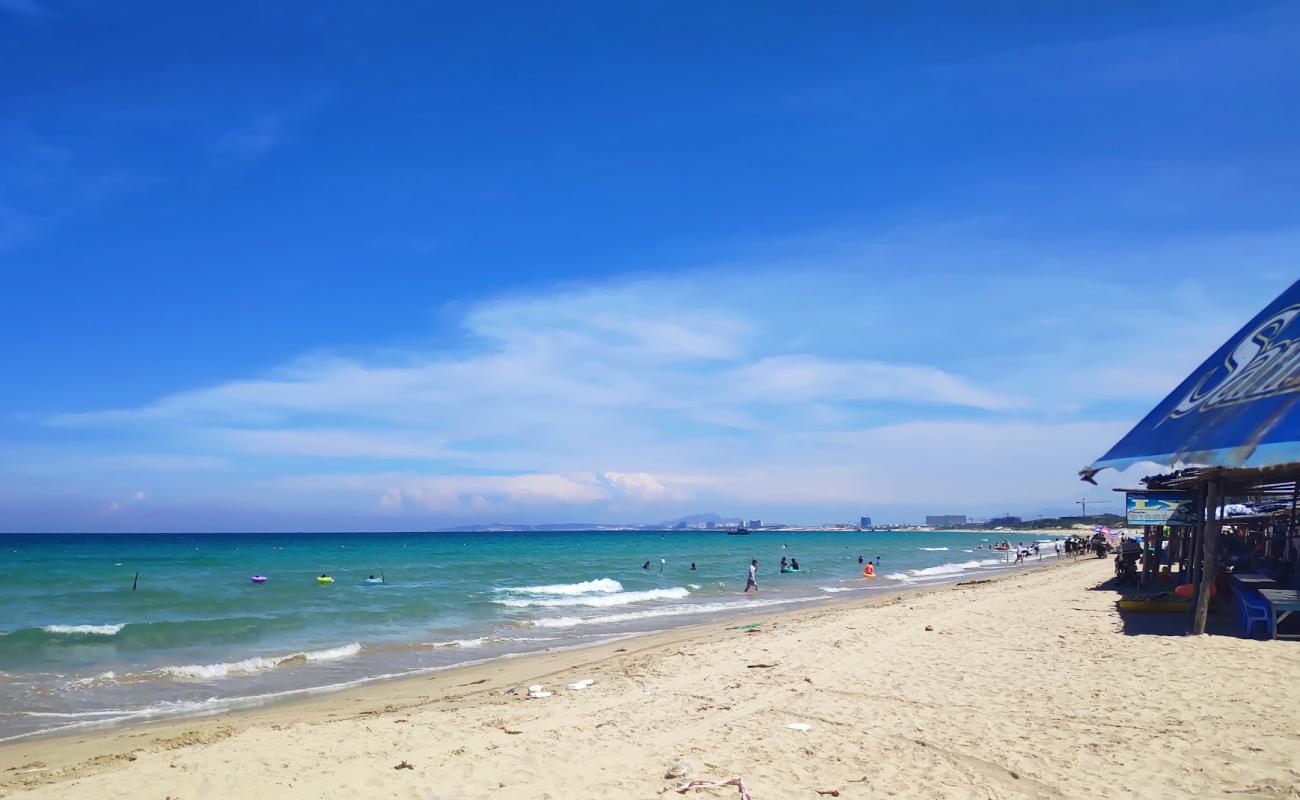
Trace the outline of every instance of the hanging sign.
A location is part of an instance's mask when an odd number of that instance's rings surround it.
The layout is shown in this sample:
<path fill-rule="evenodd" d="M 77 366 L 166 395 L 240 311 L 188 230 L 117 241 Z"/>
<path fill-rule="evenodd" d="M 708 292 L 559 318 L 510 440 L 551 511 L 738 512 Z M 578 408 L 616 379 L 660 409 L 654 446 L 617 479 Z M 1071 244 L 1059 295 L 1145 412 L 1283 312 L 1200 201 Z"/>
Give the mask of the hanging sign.
<path fill-rule="evenodd" d="M 1131 492 L 1126 494 L 1126 519 L 1128 525 L 1197 525 L 1193 494 L 1186 492 Z"/>

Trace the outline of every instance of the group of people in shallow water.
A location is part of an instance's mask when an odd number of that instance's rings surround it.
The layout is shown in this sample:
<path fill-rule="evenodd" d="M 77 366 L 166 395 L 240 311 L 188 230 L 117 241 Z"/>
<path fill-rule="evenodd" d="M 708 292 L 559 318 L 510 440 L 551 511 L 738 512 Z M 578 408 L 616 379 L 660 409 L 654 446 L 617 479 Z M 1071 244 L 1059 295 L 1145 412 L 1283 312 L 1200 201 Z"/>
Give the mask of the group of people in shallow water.
<path fill-rule="evenodd" d="M 863 555 L 858 555 L 858 564 L 863 566 L 862 577 L 870 579 L 875 577 L 881 559 L 878 555 L 873 561 L 865 559 Z M 758 560 L 752 559 L 749 567 L 744 593 L 751 589 L 758 590 L 757 578 Z M 797 558 L 781 556 L 780 565 L 780 572 L 785 573 L 802 571 Z M 642 570 L 651 570 L 652 560 L 646 560 L 642 566 Z M 666 558 L 660 558 L 659 572 L 663 571 L 666 565 Z M 690 571 L 697 571 L 696 562 L 690 562 Z"/>

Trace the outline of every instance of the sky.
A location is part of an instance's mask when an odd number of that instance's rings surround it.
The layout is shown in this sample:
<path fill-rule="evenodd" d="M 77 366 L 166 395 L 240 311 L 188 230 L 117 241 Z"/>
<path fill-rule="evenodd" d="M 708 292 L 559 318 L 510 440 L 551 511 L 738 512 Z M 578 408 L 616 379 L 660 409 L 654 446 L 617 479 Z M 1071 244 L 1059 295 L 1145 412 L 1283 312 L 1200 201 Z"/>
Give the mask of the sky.
<path fill-rule="evenodd" d="M 652 522 L 701 511 L 783 522 L 915 521 L 928 513 L 1037 515 L 1074 512 L 1076 499 L 1107 500 L 1145 472 L 1105 473 L 1096 489 L 1076 477 L 1228 336 L 1296 278 L 1300 236 L 1300 4 L 1271 2 L 853 3 L 184 3 L 0 0 L 0 531 L 416 530 L 479 523 Z"/>

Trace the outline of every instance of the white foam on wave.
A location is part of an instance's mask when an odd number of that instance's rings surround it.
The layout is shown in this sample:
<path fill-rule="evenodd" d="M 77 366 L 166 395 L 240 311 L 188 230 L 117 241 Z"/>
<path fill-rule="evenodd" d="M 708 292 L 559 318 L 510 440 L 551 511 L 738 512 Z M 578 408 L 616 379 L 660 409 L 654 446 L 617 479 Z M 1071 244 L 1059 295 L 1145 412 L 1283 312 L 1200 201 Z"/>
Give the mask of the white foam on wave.
<path fill-rule="evenodd" d="M 835 593 L 853 591 L 853 587 L 847 587 L 821 586 L 823 587 L 818 587 L 821 591 L 829 593 Z"/>
<path fill-rule="evenodd" d="M 45 712 L 27 711 L 21 712 L 22 716 L 41 718 L 74 719 L 114 716 L 133 713 L 132 711 L 123 709 L 112 709 L 107 710 L 76 712 Z"/>
<path fill-rule="evenodd" d="M 512 593 L 575 596 L 594 593 L 615 593 L 623 591 L 623 586 L 616 580 L 605 578 L 601 578 L 573 584 L 557 584 L 517 587 L 502 587 L 494 591 Z"/>
<path fill-rule="evenodd" d="M 920 550 L 931 552 L 944 552 L 949 551 L 950 548 L 946 547 L 921 547 Z"/>
<path fill-rule="evenodd" d="M 83 635 L 95 635 L 110 636 L 115 635 L 125 627 L 125 623 L 118 624 L 90 625 L 50 625 L 41 627 L 43 631 L 54 634 Z"/>
<path fill-rule="evenodd" d="M 207 680 L 270 670 L 285 664 L 328 661 L 352 657 L 361 652 L 361 645 L 355 642 L 343 646 L 317 651 L 299 652 L 281 656 L 264 657 L 257 656 L 239 661 L 203 665 L 165 666 L 153 672 L 157 674 L 182 679 Z"/>
<path fill-rule="evenodd" d="M 433 642 L 425 644 L 425 646 L 436 649 L 447 648 L 460 648 L 467 649 L 480 647 L 487 643 L 487 639 L 483 637 L 472 639 L 466 639 L 452 640 L 440 642 Z"/>
<path fill-rule="evenodd" d="M 117 681 L 117 674 L 113 671 L 108 671 L 98 675 L 74 680 L 69 682 L 64 685 L 65 689 L 81 688 L 94 686 Z"/>
<path fill-rule="evenodd" d="M 683 599 L 689 597 L 690 591 L 682 586 L 668 589 L 658 589 L 635 592 L 620 592 L 611 594 L 589 595 L 581 595 L 573 597 L 540 598 L 530 599 L 506 599 L 494 601 L 503 605 L 514 608 L 541 607 L 610 607 L 642 602 Z"/>
<path fill-rule="evenodd" d="M 588 617 L 562 617 L 537 619 L 524 623 L 535 627 L 550 628 L 565 628 L 586 625 L 609 624 L 656 618 L 711 613 L 723 613 L 747 609 L 813 601 L 819 599 L 815 597 L 805 597 L 777 600 L 755 600 L 730 603 L 706 603 Z"/>
<path fill-rule="evenodd" d="M 963 562 L 938 565 L 931 567 L 887 574 L 886 578 L 903 582 L 915 582 L 919 580 L 939 579 L 988 567 L 1006 565 L 1005 561 L 1001 559 L 985 559 L 983 560 L 971 560 Z"/>

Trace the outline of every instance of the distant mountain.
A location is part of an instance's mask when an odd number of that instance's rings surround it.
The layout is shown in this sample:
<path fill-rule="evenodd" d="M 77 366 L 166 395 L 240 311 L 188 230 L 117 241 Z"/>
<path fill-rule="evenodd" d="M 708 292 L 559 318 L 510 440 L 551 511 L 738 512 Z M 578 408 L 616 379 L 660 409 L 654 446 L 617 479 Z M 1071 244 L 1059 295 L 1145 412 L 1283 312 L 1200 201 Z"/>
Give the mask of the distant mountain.
<path fill-rule="evenodd" d="M 639 524 L 566 523 L 540 524 L 506 524 L 498 523 L 460 526 L 442 529 L 451 532 L 531 532 L 556 531 L 611 530 L 635 530 L 653 527 Z"/>

